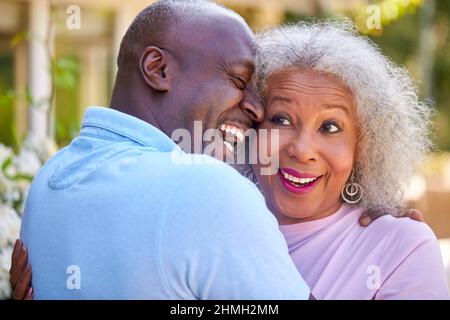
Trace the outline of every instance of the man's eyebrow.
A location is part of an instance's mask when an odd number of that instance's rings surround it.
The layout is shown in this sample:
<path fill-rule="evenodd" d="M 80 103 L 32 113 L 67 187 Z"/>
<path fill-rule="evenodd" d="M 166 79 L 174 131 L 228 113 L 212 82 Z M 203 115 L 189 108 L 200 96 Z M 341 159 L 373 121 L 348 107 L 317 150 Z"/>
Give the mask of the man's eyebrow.
<path fill-rule="evenodd" d="M 255 65 L 253 61 L 248 59 L 241 59 L 237 60 L 233 60 L 228 63 L 229 66 L 233 68 L 240 68 L 249 69 L 253 72 L 255 68 Z"/>

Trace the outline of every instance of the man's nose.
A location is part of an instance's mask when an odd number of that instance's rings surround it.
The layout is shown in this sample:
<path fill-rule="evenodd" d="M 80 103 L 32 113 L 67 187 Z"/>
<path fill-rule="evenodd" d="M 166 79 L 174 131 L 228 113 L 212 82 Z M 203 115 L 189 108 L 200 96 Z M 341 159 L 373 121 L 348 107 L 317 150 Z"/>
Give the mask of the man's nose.
<path fill-rule="evenodd" d="M 261 100 L 255 93 L 252 89 L 246 89 L 244 98 L 239 105 L 242 110 L 250 117 L 252 121 L 259 123 L 263 121 L 265 116 L 264 107 Z"/>

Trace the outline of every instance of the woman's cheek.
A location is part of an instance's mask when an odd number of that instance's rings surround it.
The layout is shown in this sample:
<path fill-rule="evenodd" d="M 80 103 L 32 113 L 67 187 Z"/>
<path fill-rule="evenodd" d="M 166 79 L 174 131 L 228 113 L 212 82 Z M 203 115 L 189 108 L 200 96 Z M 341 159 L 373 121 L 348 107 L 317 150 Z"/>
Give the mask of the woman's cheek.
<path fill-rule="evenodd" d="M 336 140 L 331 143 L 327 143 L 325 147 L 322 148 L 324 156 L 334 174 L 335 175 L 345 182 L 350 174 L 353 167 L 354 160 L 355 146 L 347 141 L 337 142 Z"/>

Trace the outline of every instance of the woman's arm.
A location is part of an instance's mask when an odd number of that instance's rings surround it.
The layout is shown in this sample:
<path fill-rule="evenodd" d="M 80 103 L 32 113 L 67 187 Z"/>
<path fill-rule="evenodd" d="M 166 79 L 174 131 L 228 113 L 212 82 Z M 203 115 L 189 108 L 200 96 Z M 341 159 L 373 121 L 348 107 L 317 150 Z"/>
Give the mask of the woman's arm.
<path fill-rule="evenodd" d="M 10 283 L 13 290 L 13 294 L 12 296 L 14 300 L 33 300 L 34 297 L 33 288 L 31 287 L 32 271 L 31 267 L 28 263 L 28 252 L 22 241 L 18 239 L 15 244 L 14 249 L 12 255 L 12 260 L 10 272 Z"/>

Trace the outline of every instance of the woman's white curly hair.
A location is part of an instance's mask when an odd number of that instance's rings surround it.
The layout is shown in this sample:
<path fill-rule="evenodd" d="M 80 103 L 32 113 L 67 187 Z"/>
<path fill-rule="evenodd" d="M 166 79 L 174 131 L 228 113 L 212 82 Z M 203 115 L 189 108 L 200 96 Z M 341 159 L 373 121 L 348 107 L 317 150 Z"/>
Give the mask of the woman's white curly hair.
<path fill-rule="evenodd" d="M 312 20 L 292 25 L 288 25 L 262 32 L 257 38 L 257 50 L 255 82 L 258 93 L 263 99 L 268 78 L 275 73 L 293 69 L 310 70 L 332 74 L 341 79 L 353 92 L 355 101 L 359 135 L 355 163 L 355 180 L 364 188 L 364 196 L 359 205 L 366 207 L 383 207 L 394 213 L 401 202 L 408 184 L 418 165 L 424 161 L 432 146 L 430 138 L 431 111 L 429 106 L 419 101 L 416 91 L 416 87 L 405 69 L 396 65 L 380 52 L 377 46 L 364 36 L 360 36 L 349 19 L 329 19 L 327 20 Z"/>

